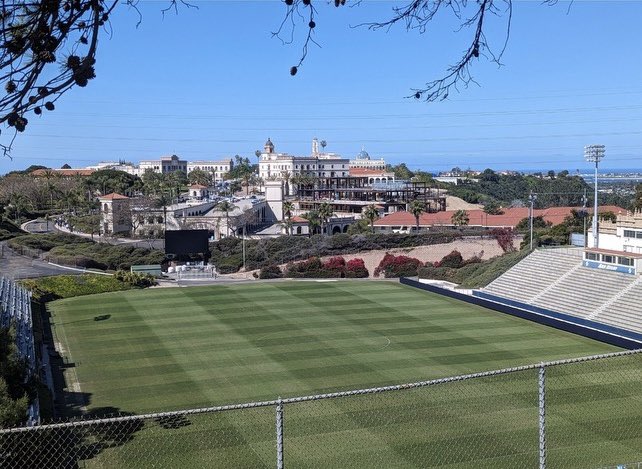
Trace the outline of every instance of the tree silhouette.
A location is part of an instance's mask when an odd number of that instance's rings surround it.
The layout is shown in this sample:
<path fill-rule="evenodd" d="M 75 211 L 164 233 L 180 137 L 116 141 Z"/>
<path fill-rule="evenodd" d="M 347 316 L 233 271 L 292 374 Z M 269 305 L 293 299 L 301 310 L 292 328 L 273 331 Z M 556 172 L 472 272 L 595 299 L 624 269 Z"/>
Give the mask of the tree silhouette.
<path fill-rule="evenodd" d="M 451 91 L 475 82 L 471 73 L 471 67 L 480 56 L 499 65 L 508 42 L 512 17 L 513 0 L 479 0 L 472 2 L 465 0 L 414 0 L 401 7 L 393 7 L 391 18 L 378 22 L 365 22 L 357 25 L 372 30 L 382 30 L 387 31 L 398 25 L 409 31 L 415 31 L 421 34 L 427 31 L 437 18 L 447 16 L 453 17 L 459 24 L 457 31 L 461 34 L 469 33 L 468 45 L 457 62 L 449 66 L 441 77 L 428 82 L 422 87 L 415 88 L 409 96 L 430 102 L 446 99 Z M 283 21 L 273 35 L 280 38 L 285 43 L 292 43 L 295 26 L 303 24 L 306 33 L 304 38 L 299 62 L 290 68 L 290 75 L 296 75 L 307 56 L 309 45 L 318 43 L 313 38 L 316 26 L 316 3 L 309 0 L 285 0 L 286 10 Z M 497 45 L 491 45 L 487 39 L 489 30 L 497 28 L 496 22 L 505 29 L 504 40 Z M 362 4 L 361 0 L 335 0 L 333 6 L 337 7 L 349 4 L 353 6 Z M 544 4 L 555 5 L 558 0 L 543 0 Z"/>
<path fill-rule="evenodd" d="M 221 211 L 225 212 L 226 222 L 226 227 L 227 237 L 229 237 L 230 233 L 229 216 L 229 212 L 233 211 L 236 207 L 236 205 L 235 205 L 230 202 L 226 200 L 224 200 L 217 205 L 217 209 Z"/>
<path fill-rule="evenodd" d="M 419 221 L 420 215 L 426 211 L 426 205 L 423 201 L 417 200 L 413 200 L 408 207 L 408 211 L 414 215 L 416 222 L 416 230 L 419 231 Z"/>
<path fill-rule="evenodd" d="M 373 205 L 368 205 L 364 210 L 363 215 L 365 219 L 369 222 L 371 229 L 372 233 L 374 233 L 374 221 L 378 219 L 379 217 L 379 212 L 375 206 Z"/>
<path fill-rule="evenodd" d="M 321 233 L 325 235 L 325 226 L 334 213 L 332 206 L 327 202 L 323 202 L 318 209 L 318 214 L 320 219 L 321 225 Z"/>
<path fill-rule="evenodd" d="M 312 210 L 307 213 L 302 215 L 302 218 L 308 220 L 309 232 L 309 236 L 315 233 L 316 229 L 321 227 L 322 225 L 321 219 L 318 210 Z"/>
<path fill-rule="evenodd" d="M 292 222 L 292 213 L 294 209 L 294 205 L 293 203 L 289 201 L 285 201 L 282 206 L 283 210 L 284 222 L 285 224 L 287 220 L 286 229 L 287 234 L 291 234 Z"/>
<path fill-rule="evenodd" d="M 466 211 L 467 210 L 457 210 L 451 217 L 451 222 L 456 226 L 463 226 L 468 225 L 469 221 L 469 217 Z"/>

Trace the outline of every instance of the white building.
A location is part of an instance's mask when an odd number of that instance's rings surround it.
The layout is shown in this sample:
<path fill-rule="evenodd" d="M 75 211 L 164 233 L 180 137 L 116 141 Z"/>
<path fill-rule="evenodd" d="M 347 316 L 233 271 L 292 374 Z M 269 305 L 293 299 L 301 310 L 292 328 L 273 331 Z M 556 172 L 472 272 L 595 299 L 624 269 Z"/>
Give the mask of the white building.
<path fill-rule="evenodd" d="M 138 165 L 134 165 L 133 163 L 123 162 L 104 161 L 98 163 L 98 164 L 86 167 L 86 169 L 92 169 L 97 171 L 110 169 L 113 170 L 122 171 L 135 176 L 142 176 L 142 173 Z"/>
<path fill-rule="evenodd" d="M 642 212 L 637 212 L 632 214 L 628 212 L 622 213 L 614 213 L 618 216 L 615 222 L 608 221 L 603 219 L 599 219 L 599 227 L 598 246 L 602 249 L 635 253 L 642 253 Z M 588 229 L 588 246 L 595 247 L 592 231 Z"/>
<path fill-rule="evenodd" d="M 350 160 L 349 164 L 350 168 L 359 168 L 384 171 L 386 167 L 386 163 L 383 158 L 377 159 L 372 159 L 366 151 L 362 147 L 362 149 L 356 157 L 355 159 Z"/>
<path fill-rule="evenodd" d="M 231 159 L 227 159 L 212 161 L 192 161 L 187 163 L 187 172 L 188 174 L 194 170 L 201 170 L 213 174 L 215 182 L 219 182 L 223 180 L 225 174 L 230 172 L 233 167 L 233 160 Z"/>
<path fill-rule="evenodd" d="M 618 219 L 614 222 L 603 219 L 599 219 L 597 247 L 590 229 L 588 235 L 588 247 L 584 253 L 583 266 L 631 274 L 642 274 L 642 212 L 631 213 L 627 212 L 616 214 Z"/>
<path fill-rule="evenodd" d="M 187 161 L 181 159 L 176 155 L 172 155 L 170 156 L 162 156 L 157 160 L 141 160 L 139 165 L 140 175 L 144 174 L 146 170 L 150 169 L 155 172 L 164 174 L 178 171 L 182 171 L 187 174 Z"/>
<path fill-rule="evenodd" d="M 309 175 L 315 177 L 345 177 L 349 176 L 349 169 L 350 161 L 334 153 L 324 153 L 319 151 L 319 141 L 315 138 L 312 142 L 312 155 L 303 157 L 290 155 L 286 153 L 275 153 L 274 146 L 269 137 L 259 158 L 259 176 L 265 180 L 285 180 L 290 178 L 295 175 Z"/>

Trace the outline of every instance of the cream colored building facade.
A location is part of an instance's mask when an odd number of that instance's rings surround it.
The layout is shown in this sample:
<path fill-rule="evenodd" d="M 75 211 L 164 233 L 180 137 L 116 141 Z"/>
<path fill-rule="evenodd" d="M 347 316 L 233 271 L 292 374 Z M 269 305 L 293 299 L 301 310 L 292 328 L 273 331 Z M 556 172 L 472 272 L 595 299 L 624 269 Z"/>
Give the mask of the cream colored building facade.
<path fill-rule="evenodd" d="M 295 175 L 309 175 L 315 177 L 345 177 L 349 176 L 350 161 L 334 153 L 324 153 L 319 150 L 319 141 L 315 138 L 312 142 L 312 152 L 310 156 L 296 156 L 285 153 L 277 153 L 273 144 L 269 137 L 264 146 L 263 152 L 259 156 L 259 177 L 266 181 L 269 180 L 285 180 L 290 178 Z"/>

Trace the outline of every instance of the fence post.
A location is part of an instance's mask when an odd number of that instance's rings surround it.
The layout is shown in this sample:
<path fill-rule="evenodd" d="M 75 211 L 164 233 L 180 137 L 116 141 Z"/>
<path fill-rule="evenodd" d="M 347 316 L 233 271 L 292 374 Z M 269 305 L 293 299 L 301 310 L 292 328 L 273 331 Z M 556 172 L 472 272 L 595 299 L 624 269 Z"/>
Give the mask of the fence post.
<path fill-rule="evenodd" d="M 546 469 L 546 390 L 545 365 L 542 363 L 539 368 L 538 379 L 538 396 L 539 430 L 539 469 Z"/>
<path fill-rule="evenodd" d="M 279 398 L 276 407 L 276 435 L 277 457 L 277 469 L 284 469 L 283 446 L 283 404 L 280 397 Z"/>

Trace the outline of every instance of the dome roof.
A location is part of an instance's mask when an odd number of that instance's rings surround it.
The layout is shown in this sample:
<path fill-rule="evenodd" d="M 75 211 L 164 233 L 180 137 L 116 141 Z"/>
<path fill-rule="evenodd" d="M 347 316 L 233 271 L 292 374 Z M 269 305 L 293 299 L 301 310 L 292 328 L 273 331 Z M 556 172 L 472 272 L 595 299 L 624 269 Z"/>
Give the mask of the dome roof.
<path fill-rule="evenodd" d="M 266 148 L 267 146 L 274 147 L 273 143 L 271 141 L 269 137 L 265 144 Z"/>
<path fill-rule="evenodd" d="M 364 159 L 369 160 L 370 158 L 368 153 L 363 149 L 358 153 L 357 158 L 358 159 Z"/>

